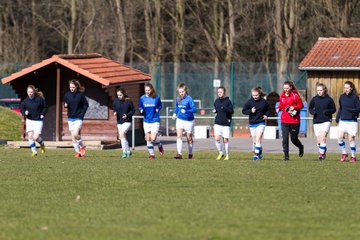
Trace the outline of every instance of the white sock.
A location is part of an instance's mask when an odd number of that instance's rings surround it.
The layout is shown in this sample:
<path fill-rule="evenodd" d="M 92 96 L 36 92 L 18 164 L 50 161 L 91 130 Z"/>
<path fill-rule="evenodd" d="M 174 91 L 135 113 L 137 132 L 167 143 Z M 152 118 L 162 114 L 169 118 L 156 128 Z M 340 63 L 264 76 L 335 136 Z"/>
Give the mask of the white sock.
<path fill-rule="evenodd" d="M 355 157 L 356 153 L 356 145 L 355 141 L 353 141 L 349 143 L 350 147 L 351 155 L 351 157 Z"/>
<path fill-rule="evenodd" d="M 347 152 L 346 153 L 346 148 L 345 144 L 344 139 L 338 139 L 338 144 L 340 148 L 340 149 L 342 152 L 342 154 L 346 154 Z"/>
<path fill-rule="evenodd" d="M 80 151 L 80 149 L 79 142 L 73 142 L 73 145 L 75 152 L 79 153 Z"/>
<path fill-rule="evenodd" d="M 225 142 L 227 143 L 224 143 L 225 151 L 226 155 L 229 155 L 229 142 Z"/>
<path fill-rule="evenodd" d="M 192 154 L 193 150 L 193 143 L 188 143 L 188 148 L 189 154 Z"/>
<path fill-rule="evenodd" d="M 220 154 L 224 153 L 222 151 L 222 145 L 220 140 L 218 141 L 215 140 L 215 144 L 217 149 Z"/>
<path fill-rule="evenodd" d="M 326 148 L 326 144 L 320 144 L 319 147 L 319 153 L 321 154 L 325 154 Z"/>
<path fill-rule="evenodd" d="M 259 154 L 261 151 L 261 147 L 262 149 L 261 145 L 255 145 L 254 149 L 254 153 L 257 154 Z"/>
<path fill-rule="evenodd" d="M 121 143 L 121 145 L 123 152 L 126 152 L 127 150 L 126 145 L 125 141 L 126 143 L 126 139 L 125 138 L 121 138 L 123 139 L 120 139 Z"/>
<path fill-rule="evenodd" d="M 30 148 L 32 151 L 32 152 L 36 153 L 37 152 L 36 149 L 36 145 L 34 140 L 32 139 L 30 139 L 28 140 Z"/>
<path fill-rule="evenodd" d="M 130 150 L 129 144 L 126 138 L 124 138 L 124 146 L 127 152 L 131 151 Z"/>
<path fill-rule="evenodd" d="M 178 154 L 181 154 L 182 150 L 182 139 L 177 138 L 177 143 L 176 141 L 177 145 L 177 148 Z"/>
<path fill-rule="evenodd" d="M 147 147 L 150 155 L 155 155 L 154 152 L 154 147 L 151 141 L 147 141 Z"/>
<path fill-rule="evenodd" d="M 79 147 L 84 147 L 84 145 L 81 137 L 78 141 L 77 139 L 77 141 L 79 145 Z"/>

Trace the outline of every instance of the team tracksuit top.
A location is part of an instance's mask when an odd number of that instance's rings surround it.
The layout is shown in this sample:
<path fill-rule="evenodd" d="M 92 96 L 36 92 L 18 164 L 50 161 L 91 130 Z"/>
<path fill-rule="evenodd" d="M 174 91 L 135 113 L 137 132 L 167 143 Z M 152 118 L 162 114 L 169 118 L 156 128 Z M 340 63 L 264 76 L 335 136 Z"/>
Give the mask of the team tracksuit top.
<path fill-rule="evenodd" d="M 232 103 L 228 96 L 223 98 L 217 98 L 214 103 L 214 108 L 216 111 L 215 124 L 223 126 L 230 126 L 232 121 L 232 116 L 234 112 Z"/>
<path fill-rule="evenodd" d="M 125 122 L 131 122 L 132 120 L 132 116 L 133 116 L 135 111 L 134 106 L 131 100 L 121 100 L 117 98 L 116 98 L 113 103 L 114 112 L 116 112 L 117 122 L 118 124 L 122 124 Z M 124 120 L 123 116 L 125 113 L 126 117 Z"/>
<path fill-rule="evenodd" d="M 282 111 L 281 118 L 281 122 L 287 124 L 300 124 L 300 111 L 303 107 L 303 104 L 297 90 L 292 90 L 294 91 L 290 91 L 289 96 L 286 96 L 284 92 L 281 93 L 279 100 L 279 104 L 277 108 Z M 288 106 L 293 106 L 297 113 L 296 115 L 292 116 L 286 110 L 287 105 Z"/>
<path fill-rule="evenodd" d="M 183 120 L 187 121 L 191 121 L 194 120 L 194 113 L 197 111 L 196 106 L 193 100 L 190 96 L 186 94 L 179 102 L 179 100 L 178 96 L 176 99 L 176 107 L 174 111 L 174 112 L 177 116 L 177 118 Z M 180 112 L 183 108 L 185 111 L 185 113 Z"/>
<path fill-rule="evenodd" d="M 48 110 L 48 106 L 46 102 L 43 97 L 39 96 L 34 96 L 34 97 L 30 99 L 28 96 L 22 103 L 21 106 L 21 113 L 24 117 L 26 109 L 28 111 L 28 115 L 25 117 L 30 120 L 35 120 L 42 121 L 43 119 L 39 117 L 42 115 L 43 115 L 44 117 Z"/>
<path fill-rule="evenodd" d="M 64 100 L 65 103 L 67 104 L 68 114 L 67 114 L 69 119 L 83 119 L 86 112 L 89 106 L 84 93 L 79 91 L 75 92 L 68 91 L 65 95 Z"/>
<path fill-rule="evenodd" d="M 357 121 L 358 115 L 359 115 L 360 105 L 358 96 L 353 93 L 348 93 L 350 94 L 342 93 L 344 94 L 340 95 L 339 102 L 339 109 L 337 113 L 336 120 L 336 122 L 339 122 L 339 120 L 346 121 Z"/>
<path fill-rule="evenodd" d="M 160 99 L 158 95 L 154 98 L 144 95 L 142 96 L 141 97 L 139 103 L 139 111 L 143 111 L 144 118 L 144 122 L 149 123 L 161 122 L 160 121 L 160 114 L 159 116 L 160 111 L 162 108 L 162 104 Z"/>
<path fill-rule="evenodd" d="M 313 123 L 316 124 L 327 122 L 331 122 L 332 120 L 332 114 L 336 113 L 336 108 L 335 104 L 333 100 L 330 96 L 326 94 L 325 96 L 318 96 L 318 95 L 312 98 L 309 105 L 309 111 L 313 116 Z"/>
<path fill-rule="evenodd" d="M 255 100 L 252 96 L 245 104 L 243 108 L 242 113 L 246 115 L 249 115 L 249 125 L 252 126 L 260 124 L 265 124 L 265 121 L 263 117 L 264 115 L 269 116 L 269 104 L 265 99 L 261 98 L 257 100 Z M 254 114 L 251 110 L 255 106 L 256 110 Z"/>

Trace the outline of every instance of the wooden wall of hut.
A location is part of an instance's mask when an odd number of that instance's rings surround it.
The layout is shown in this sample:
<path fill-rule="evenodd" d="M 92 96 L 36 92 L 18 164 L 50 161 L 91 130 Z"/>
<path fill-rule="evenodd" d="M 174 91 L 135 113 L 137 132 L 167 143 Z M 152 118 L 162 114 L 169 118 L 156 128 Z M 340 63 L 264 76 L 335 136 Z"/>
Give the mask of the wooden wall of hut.
<path fill-rule="evenodd" d="M 64 108 L 63 98 L 66 92 L 69 91 L 68 81 L 74 78 L 78 79 L 85 88 L 85 93 L 88 98 L 106 107 L 106 116 L 98 116 L 87 118 L 84 119 L 81 134 L 84 140 L 96 140 L 112 142 L 118 140 L 117 125 L 116 117 L 113 114 L 113 100 L 115 99 L 117 87 L 104 88 L 98 83 L 92 80 L 80 76 L 74 75 L 74 72 L 62 70 L 61 80 L 61 95 L 62 117 L 62 140 L 67 141 L 71 140 L 71 135 L 68 129 L 67 114 L 67 109 Z M 144 85 L 138 83 L 136 84 L 130 84 L 122 86 L 126 89 L 128 94 L 133 100 L 135 108 L 137 108 L 139 99 L 143 93 Z M 137 121 L 135 125 L 135 129 L 142 129 L 142 121 Z"/>

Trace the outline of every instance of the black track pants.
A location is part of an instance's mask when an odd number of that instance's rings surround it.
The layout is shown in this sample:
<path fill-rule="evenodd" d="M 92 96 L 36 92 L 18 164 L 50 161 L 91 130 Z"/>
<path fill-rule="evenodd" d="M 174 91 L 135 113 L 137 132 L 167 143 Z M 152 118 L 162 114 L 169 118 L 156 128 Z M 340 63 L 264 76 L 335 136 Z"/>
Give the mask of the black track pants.
<path fill-rule="evenodd" d="M 291 141 L 294 145 L 300 149 L 301 146 L 302 148 L 302 144 L 300 141 L 298 137 L 299 132 L 300 124 L 289 124 L 283 123 L 281 124 L 282 134 L 282 139 L 283 151 L 284 153 L 288 153 L 289 151 L 289 133 L 290 135 Z"/>

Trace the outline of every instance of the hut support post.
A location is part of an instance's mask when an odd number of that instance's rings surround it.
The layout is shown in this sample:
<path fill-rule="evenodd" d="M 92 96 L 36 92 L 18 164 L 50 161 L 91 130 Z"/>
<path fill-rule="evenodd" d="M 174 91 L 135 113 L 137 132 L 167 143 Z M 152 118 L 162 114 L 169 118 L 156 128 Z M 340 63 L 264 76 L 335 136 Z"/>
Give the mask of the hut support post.
<path fill-rule="evenodd" d="M 132 118 L 132 150 L 135 150 L 135 119 L 133 115 Z"/>
<path fill-rule="evenodd" d="M 60 102 L 60 68 L 61 67 L 57 66 L 56 73 L 56 141 L 60 141 L 60 110 L 61 109 Z"/>

